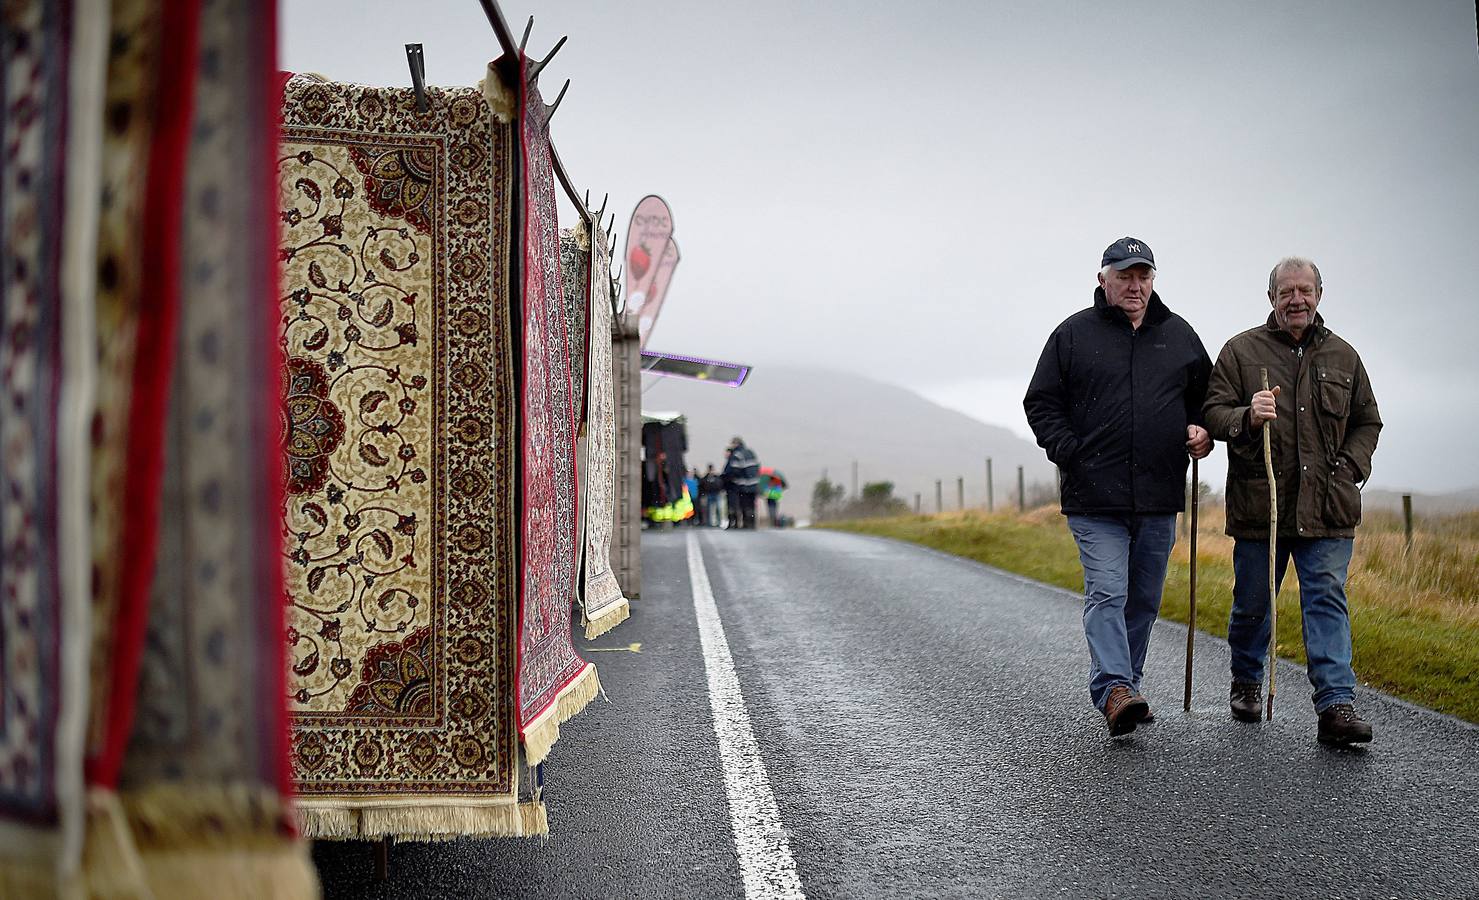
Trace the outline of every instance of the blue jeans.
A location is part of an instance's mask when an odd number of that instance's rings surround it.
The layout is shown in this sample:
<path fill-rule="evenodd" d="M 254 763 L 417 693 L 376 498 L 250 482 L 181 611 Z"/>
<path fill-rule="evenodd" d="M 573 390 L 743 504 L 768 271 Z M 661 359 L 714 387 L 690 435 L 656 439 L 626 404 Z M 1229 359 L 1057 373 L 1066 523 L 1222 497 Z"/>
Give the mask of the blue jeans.
<path fill-rule="evenodd" d="M 1280 538 L 1276 543 L 1275 583 L 1280 586 L 1292 555 L 1300 590 L 1302 621 L 1309 679 L 1314 689 L 1313 700 L 1317 713 L 1339 703 L 1352 703 L 1356 679 L 1352 667 L 1352 646 L 1345 583 L 1353 549 L 1352 538 Z M 1233 555 L 1235 580 L 1229 626 L 1232 678 L 1237 681 L 1262 682 L 1269 637 L 1268 541 L 1237 539 Z"/>
<path fill-rule="evenodd" d="M 1175 514 L 1158 515 L 1068 516 L 1068 523 L 1078 545 L 1084 573 L 1084 630 L 1091 657 L 1089 692 L 1094 706 L 1102 710 L 1112 688 L 1121 684 L 1138 693 L 1151 631 L 1159 611 L 1169 555 L 1175 540 Z"/>

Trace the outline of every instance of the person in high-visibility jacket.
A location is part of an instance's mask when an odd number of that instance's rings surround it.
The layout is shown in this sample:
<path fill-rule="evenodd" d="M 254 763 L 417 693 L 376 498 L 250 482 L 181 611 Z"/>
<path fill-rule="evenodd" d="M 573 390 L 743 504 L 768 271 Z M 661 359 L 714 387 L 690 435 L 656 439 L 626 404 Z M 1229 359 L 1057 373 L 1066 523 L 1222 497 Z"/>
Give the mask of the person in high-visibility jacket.
<path fill-rule="evenodd" d="M 779 503 L 788 484 L 784 478 L 778 472 L 767 476 L 762 475 L 762 491 L 765 495 L 770 525 L 777 528 L 782 527 L 778 509 Z"/>

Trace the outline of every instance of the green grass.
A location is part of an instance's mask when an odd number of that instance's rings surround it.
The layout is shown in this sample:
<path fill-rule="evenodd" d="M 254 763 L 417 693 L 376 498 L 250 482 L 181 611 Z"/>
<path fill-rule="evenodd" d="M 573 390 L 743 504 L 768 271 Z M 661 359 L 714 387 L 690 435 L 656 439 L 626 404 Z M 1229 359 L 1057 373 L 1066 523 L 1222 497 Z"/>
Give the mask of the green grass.
<path fill-rule="evenodd" d="M 1467 521 L 1456 527 L 1437 525 L 1420 535 L 1409 564 L 1397 567 L 1392 561 L 1400 552 L 1400 523 L 1375 522 L 1358 533 L 1356 557 L 1348 584 L 1356 673 L 1364 684 L 1479 724 L 1479 619 L 1473 587 L 1479 566 Z M 1075 544 L 1062 517 L 1053 510 L 1041 509 L 1025 513 L 961 513 L 833 522 L 820 526 L 908 541 L 978 561 L 1074 591 L 1082 591 L 1082 575 Z M 1233 580 L 1230 540 L 1221 534 L 1220 510 L 1199 528 L 1197 629 L 1226 638 Z M 1291 566 L 1279 595 L 1279 656 L 1305 663 L 1297 587 Z M 1169 567 L 1161 617 L 1184 623 L 1188 617 L 1188 541 L 1180 536 Z M 1308 684 L 1302 681 L 1279 692 L 1287 697 L 1308 695 Z"/>

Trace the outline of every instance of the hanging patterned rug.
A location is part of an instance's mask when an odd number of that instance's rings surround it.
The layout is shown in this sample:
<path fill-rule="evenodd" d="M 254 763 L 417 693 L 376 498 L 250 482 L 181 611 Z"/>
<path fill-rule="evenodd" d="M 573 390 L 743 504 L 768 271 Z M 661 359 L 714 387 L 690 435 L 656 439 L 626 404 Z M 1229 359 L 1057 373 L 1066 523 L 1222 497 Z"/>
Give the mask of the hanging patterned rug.
<path fill-rule="evenodd" d="M 271 5 L 254 0 L 202 0 L 190 146 L 180 195 L 179 266 L 180 299 L 166 421 L 158 545 L 148 594 L 146 634 L 118 790 L 145 883 L 156 897 L 317 897 L 317 880 L 291 815 L 282 606 L 280 412 L 277 292 L 276 125 L 280 100 L 274 60 L 276 31 Z"/>
<path fill-rule="evenodd" d="M 0 110 L 7 155 L 0 173 L 0 319 L 0 495 L 0 896 L 47 896 L 78 873 L 81 862 L 85 816 L 83 766 L 90 593 L 88 440 L 96 363 L 91 277 L 98 267 L 95 254 L 97 181 L 106 50 L 106 4 L 32 1 L 6 4 L 3 10 L 4 40 L 0 50 L 0 86 L 7 101 Z M 89 103 L 68 102 L 75 92 Z"/>
<path fill-rule="evenodd" d="M 529 765 L 542 762 L 559 735 L 559 724 L 579 712 L 600 690 L 594 667 L 576 655 L 571 638 L 571 611 L 575 596 L 577 571 L 576 426 L 567 314 L 561 279 L 560 242 L 549 134 L 549 115 L 527 61 L 521 60 L 518 136 L 521 146 L 520 184 L 522 289 L 521 293 L 520 444 L 523 457 L 520 469 L 521 563 L 518 676 L 519 724 Z"/>
<path fill-rule="evenodd" d="M 612 360 L 612 293 L 609 250 L 605 234 L 597 224 L 594 239 L 590 241 L 591 262 L 588 268 L 589 321 L 587 362 L 589 375 L 586 397 L 586 429 L 588 445 L 586 476 L 584 592 L 585 634 L 588 640 L 608 631 L 629 617 L 630 608 L 612 568 L 611 547 L 616 515 L 616 425 Z"/>
<path fill-rule="evenodd" d="M 489 90 L 427 88 L 428 112 L 418 112 L 413 91 L 335 84 L 297 75 L 286 85 L 279 176 L 283 271 L 280 337 L 286 356 L 286 589 L 290 598 L 288 695 L 294 718 L 293 759 L 303 821 L 309 836 L 435 838 L 536 833 L 543 828 L 542 807 L 518 804 L 515 616 L 518 592 L 518 508 L 514 502 L 517 418 L 509 276 L 515 131 L 495 114 L 496 78 L 489 73 Z"/>

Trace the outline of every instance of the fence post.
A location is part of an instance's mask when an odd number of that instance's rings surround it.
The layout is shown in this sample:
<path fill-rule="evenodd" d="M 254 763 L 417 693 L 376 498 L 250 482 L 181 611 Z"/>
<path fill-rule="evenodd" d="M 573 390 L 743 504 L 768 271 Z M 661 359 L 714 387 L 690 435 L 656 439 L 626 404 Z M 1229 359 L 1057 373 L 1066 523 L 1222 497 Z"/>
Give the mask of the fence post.
<path fill-rule="evenodd" d="M 935 482 L 936 503 L 937 513 L 943 513 L 942 488 L 942 482 L 938 478 Z"/>
<path fill-rule="evenodd" d="M 1025 512 L 1025 484 L 1024 467 L 1019 465 L 1017 469 L 1019 512 Z"/>
<path fill-rule="evenodd" d="M 860 498 L 858 483 L 858 463 L 855 459 L 852 463 L 852 495 L 854 499 Z"/>
<path fill-rule="evenodd" d="M 1412 494 L 1403 494 L 1402 499 L 1404 522 L 1405 548 L 1406 552 L 1410 554 L 1413 544 L 1413 529 Z"/>
<path fill-rule="evenodd" d="M 986 457 L 986 480 L 987 512 L 994 512 L 994 492 L 992 466 L 992 457 Z"/>
<path fill-rule="evenodd" d="M 965 507 L 964 492 L 964 476 L 957 478 L 958 503 L 960 511 L 964 511 Z"/>
<path fill-rule="evenodd" d="M 917 491 L 914 495 L 914 512 L 917 516 L 921 511 L 921 495 Z"/>

